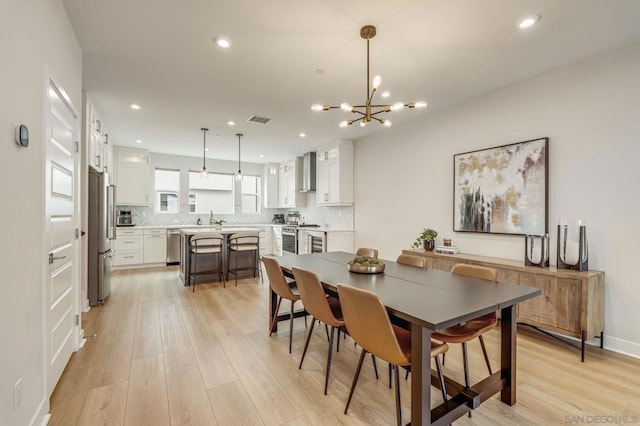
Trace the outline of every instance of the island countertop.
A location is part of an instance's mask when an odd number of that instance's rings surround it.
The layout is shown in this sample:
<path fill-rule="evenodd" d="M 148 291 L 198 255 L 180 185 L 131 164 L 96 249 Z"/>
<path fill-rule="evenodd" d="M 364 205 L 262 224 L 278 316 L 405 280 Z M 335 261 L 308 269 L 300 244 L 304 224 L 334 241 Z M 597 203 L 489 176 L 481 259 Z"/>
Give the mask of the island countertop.
<path fill-rule="evenodd" d="M 217 229 L 213 227 L 184 228 L 179 229 L 180 233 L 184 235 L 189 236 L 198 234 L 203 233 L 219 233 L 224 235 L 231 234 L 239 232 L 244 232 L 259 231 L 261 227 L 250 227 L 245 226 L 241 227 L 224 227 L 221 229 Z"/>

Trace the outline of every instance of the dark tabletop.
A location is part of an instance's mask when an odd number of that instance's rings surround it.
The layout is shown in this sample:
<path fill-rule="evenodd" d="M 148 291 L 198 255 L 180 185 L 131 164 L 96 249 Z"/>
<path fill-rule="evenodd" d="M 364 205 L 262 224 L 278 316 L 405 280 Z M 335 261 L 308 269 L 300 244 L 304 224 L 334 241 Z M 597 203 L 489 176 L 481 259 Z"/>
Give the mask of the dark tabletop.
<path fill-rule="evenodd" d="M 302 255 L 286 254 L 277 258 L 283 268 L 289 270 L 294 266 L 310 270 L 316 273 L 325 286 L 334 291 L 337 284 L 342 283 L 375 292 L 394 315 L 413 323 L 419 324 L 434 331 L 438 331 L 459 323 L 518 303 L 541 294 L 540 290 L 529 287 L 505 283 L 490 283 L 484 280 L 457 275 L 438 270 L 418 268 L 380 259 L 385 263 L 385 271 L 380 274 L 358 274 L 347 271 L 347 262 L 356 255 L 350 253 L 337 252 Z"/>

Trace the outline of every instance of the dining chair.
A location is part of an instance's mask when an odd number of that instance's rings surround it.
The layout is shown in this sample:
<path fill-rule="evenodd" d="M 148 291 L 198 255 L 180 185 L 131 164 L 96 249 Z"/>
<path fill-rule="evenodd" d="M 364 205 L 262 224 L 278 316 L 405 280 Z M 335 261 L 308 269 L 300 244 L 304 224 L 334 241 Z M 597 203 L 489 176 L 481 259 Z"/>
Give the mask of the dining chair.
<path fill-rule="evenodd" d="M 422 268 L 427 268 L 427 259 L 424 257 L 415 255 L 405 254 L 400 254 L 397 259 L 396 263 Z"/>
<path fill-rule="evenodd" d="M 217 273 L 220 280 L 226 288 L 223 270 L 222 258 L 223 236 L 218 233 L 199 233 L 190 237 L 188 247 L 190 259 L 187 272 L 188 284 L 191 285 L 193 279 L 193 292 L 195 292 L 195 287 L 198 275 Z M 214 258 L 211 270 L 206 270 L 198 271 L 198 258 L 202 258 L 204 255 L 209 255 Z"/>
<path fill-rule="evenodd" d="M 283 273 L 279 263 L 275 258 L 263 256 L 261 261 L 264 263 L 271 289 L 277 294 L 278 298 L 269 334 L 271 336 L 276 325 L 280 306 L 283 298 L 291 302 L 289 336 L 289 354 L 292 350 L 293 320 L 294 318 L 294 304 L 301 299 L 295 282 L 288 282 Z"/>
<path fill-rule="evenodd" d="M 323 286 L 319 278 L 314 272 L 300 268 L 292 267 L 293 272 L 301 298 L 306 310 L 312 315 L 311 326 L 308 331 L 301 359 L 299 365 L 299 369 L 301 369 L 314 327 L 316 319 L 317 320 L 331 327 L 325 375 L 325 381 L 324 394 L 327 394 L 329 376 L 332 358 L 334 336 L 336 329 L 338 331 L 337 347 L 339 351 L 339 331 L 349 334 L 344 322 L 339 299 L 333 296 L 326 294 Z M 377 369 L 375 358 L 373 358 L 373 364 L 376 375 L 376 380 L 378 377 Z"/>
<path fill-rule="evenodd" d="M 259 274 L 263 283 L 262 272 L 258 260 L 260 259 L 259 250 L 259 232 L 255 231 L 247 231 L 230 234 L 228 242 L 227 259 L 227 281 L 231 273 L 235 275 L 235 286 L 237 286 L 238 280 L 238 275 L 239 271 L 248 270 L 254 270 L 253 275 L 255 278 L 256 270 Z M 253 257 L 251 266 L 249 267 L 240 268 L 238 262 L 238 257 L 239 253 L 246 253 L 248 252 L 253 252 Z M 231 254 L 234 253 L 234 269 L 231 268 Z"/>
<path fill-rule="evenodd" d="M 338 283 L 337 288 L 346 326 L 352 338 L 363 348 L 359 360 L 353 380 L 344 413 L 347 413 L 357 382 L 365 354 L 369 353 L 391 364 L 395 373 L 396 420 L 398 425 L 402 425 L 399 378 L 399 367 L 411 368 L 411 336 L 410 332 L 391 323 L 387 310 L 377 295 L 369 291 Z M 447 401 L 446 389 L 439 356 L 448 350 L 447 344 L 432 341 L 430 357 L 435 359 L 443 397 Z"/>
<path fill-rule="evenodd" d="M 371 257 L 377 259 L 378 257 L 378 249 L 360 247 L 356 252 L 356 256 L 364 256 Z"/>
<path fill-rule="evenodd" d="M 493 312 L 468 321 L 463 324 L 455 325 L 441 331 L 432 334 L 432 338 L 447 343 L 462 343 L 465 384 L 466 388 L 470 386 L 467 343 L 477 337 L 480 342 L 487 367 L 490 375 L 492 371 L 484 340 L 482 335 L 493 328 L 497 325 L 497 319 L 496 312 Z M 478 265 L 464 264 L 460 263 L 453 266 L 451 270 L 451 274 L 462 275 L 477 278 L 492 282 L 497 282 L 497 273 L 495 269 Z"/>

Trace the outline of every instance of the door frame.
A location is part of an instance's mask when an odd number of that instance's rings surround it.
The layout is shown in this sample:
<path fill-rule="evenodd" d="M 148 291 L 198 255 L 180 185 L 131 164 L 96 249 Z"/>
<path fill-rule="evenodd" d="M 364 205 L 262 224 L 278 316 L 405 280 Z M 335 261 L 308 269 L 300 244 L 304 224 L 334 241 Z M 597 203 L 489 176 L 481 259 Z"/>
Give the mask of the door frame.
<path fill-rule="evenodd" d="M 49 207 L 47 201 L 47 183 L 50 177 L 46 175 L 48 156 L 47 143 L 51 136 L 49 114 L 51 107 L 49 92 L 51 85 L 55 86 L 63 101 L 75 117 L 75 133 L 78 147 L 74 157 L 74 177 L 73 181 L 74 213 L 73 228 L 78 230 L 74 236 L 73 259 L 74 263 L 72 271 L 73 314 L 78 320 L 74 325 L 72 335 L 74 352 L 78 351 L 85 343 L 80 316 L 80 292 L 81 256 L 79 232 L 81 221 L 81 212 L 80 185 L 82 144 L 80 144 L 82 116 L 62 86 L 45 64 L 43 86 L 43 138 L 41 142 L 42 156 L 42 168 L 45 172 L 42 183 L 43 211 L 42 218 L 44 233 L 44 237 L 42 241 L 42 321 L 43 328 L 42 343 L 43 365 L 43 389 L 47 401 L 51 396 L 49 389 L 49 346 L 50 342 L 48 330 L 49 304 L 47 299 L 49 279 L 48 274 L 48 257 L 49 249 L 47 241 L 51 234 L 48 218 Z"/>

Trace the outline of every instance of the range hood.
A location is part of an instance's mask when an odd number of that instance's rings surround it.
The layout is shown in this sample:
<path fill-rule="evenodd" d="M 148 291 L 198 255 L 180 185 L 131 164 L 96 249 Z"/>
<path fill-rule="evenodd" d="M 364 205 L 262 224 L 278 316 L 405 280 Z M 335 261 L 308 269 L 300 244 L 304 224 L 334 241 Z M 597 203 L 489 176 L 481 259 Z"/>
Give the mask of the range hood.
<path fill-rule="evenodd" d="M 302 178 L 302 187 L 299 192 L 316 192 L 316 152 L 306 152 L 303 157 Z"/>

